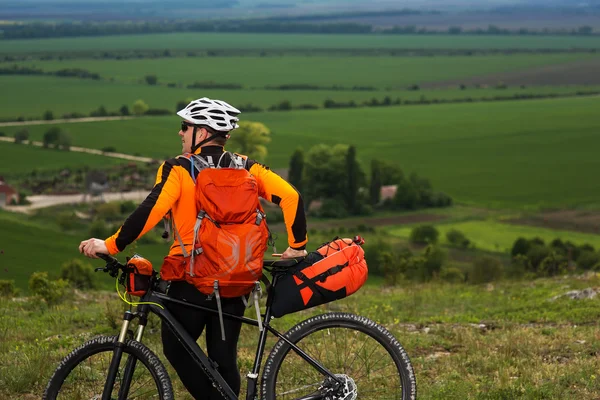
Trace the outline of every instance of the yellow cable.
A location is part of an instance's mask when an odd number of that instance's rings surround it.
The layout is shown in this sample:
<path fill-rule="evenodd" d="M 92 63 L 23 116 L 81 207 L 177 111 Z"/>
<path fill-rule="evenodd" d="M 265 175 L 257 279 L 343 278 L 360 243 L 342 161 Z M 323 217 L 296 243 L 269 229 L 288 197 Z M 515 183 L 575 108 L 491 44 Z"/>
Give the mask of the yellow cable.
<path fill-rule="evenodd" d="M 160 304 L 152 302 L 131 302 L 129 301 L 120 293 L 119 288 L 118 278 L 117 276 L 116 283 L 116 290 L 121 300 L 128 304 L 132 306 L 135 306 L 143 304 L 154 305 L 159 307 L 164 310 L 164 307 Z"/>

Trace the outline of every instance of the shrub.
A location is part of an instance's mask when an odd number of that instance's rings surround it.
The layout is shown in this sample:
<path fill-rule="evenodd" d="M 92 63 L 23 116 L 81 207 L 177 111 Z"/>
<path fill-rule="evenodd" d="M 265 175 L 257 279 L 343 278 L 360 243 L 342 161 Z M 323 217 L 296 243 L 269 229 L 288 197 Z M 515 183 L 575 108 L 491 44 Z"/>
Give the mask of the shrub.
<path fill-rule="evenodd" d="M 15 286 L 15 281 L 13 280 L 0 280 L 0 297 L 13 297 L 17 296 L 19 291 Z"/>
<path fill-rule="evenodd" d="M 94 289 L 96 285 L 93 279 L 93 268 L 90 264 L 77 259 L 72 260 L 63 264 L 61 270 L 61 278 L 69 282 L 74 287 L 81 290 L 88 289 Z"/>
<path fill-rule="evenodd" d="M 383 274 L 385 284 L 391 286 L 395 286 L 400 279 L 402 274 L 401 265 L 399 261 L 390 251 L 385 251 L 378 254 L 377 261 L 381 270 Z"/>
<path fill-rule="evenodd" d="M 506 276 L 510 278 L 516 279 L 521 278 L 525 275 L 527 271 L 531 271 L 532 269 L 531 264 L 529 260 L 524 254 L 519 254 L 512 258 L 510 266 L 506 270 Z"/>
<path fill-rule="evenodd" d="M 23 129 L 18 131 L 14 134 L 15 142 L 16 143 L 22 143 L 27 140 L 28 140 L 29 136 L 29 133 L 27 129 Z"/>
<path fill-rule="evenodd" d="M 134 115 L 139 116 L 144 115 L 149 108 L 149 107 L 142 99 L 135 101 L 132 107 Z"/>
<path fill-rule="evenodd" d="M 562 242 L 563 241 L 559 238 L 555 238 L 549 245 L 552 250 L 559 253 L 564 255 L 568 254 L 568 248 L 566 244 Z"/>
<path fill-rule="evenodd" d="M 56 218 L 56 222 L 63 231 L 69 231 L 75 229 L 77 226 L 77 218 L 73 212 L 66 211 L 58 214 Z"/>
<path fill-rule="evenodd" d="M 470 240 L 466 238 L 466 236 L 461 232 L 455 229 L 452 229 L 446 233 L 446 237 L 449 243 L 454 247 L 465 249 L 469 247 L 470 243 Z"/>
<path fill-rule="evenodd" d="M 522 237 L 519 237 L 514 243 L 512 248 L 511 251 L 511 256 L 514 257 L 518 255 L 525 255 L 530 250 L 531 246 L 530 242 L 526 239 Z"/>
<path fill-rule="evenodd" d="M 497 280 L 501 278 L 503 274 L 503 266 L 501 262 L 497 259 L 489 256 L 484 256 L 475 261 L 469 275 L 469 282 L 475 284 L 485 283 L 490 282 Z"/>
<path fill-rule="evenodd" d="M 465 281 L 465 276 L 463 272 L 460 268 L 454 267 L 450 267 L 444 268 L 440 271 L 440 280 L 451 283 L 459 283 Z"/>
<path fill-rule="evenodd" d="M 581 252 L 576 262 L 578 267 L 587 270 L 592 269 L 596 264 L 600 263 L 600 255 L 592 251 L 586 250 Z"/>
<path fill-rule="evenodd" d="M 106 224 L 104 220 L 100 219 L 97 219 L 90 224 L 89 235 L 91 237 L 100 238 L 104 238 L 108 237 L 112 234 L 111 227 Z"/>
<path fill-rule="evenodd" d="M 580 246 L 579 249 L 581 253 L 588 251 L 590 252 L 594 252 L 595 250 L 595 249 L 592 245 L 588 244 L 584 244 Z"/>
<path fill-rule="evenodd" d="M 129 214 L 133 212 L 137 207 L 136 203 L 130 200 L 119 203 L 121 204 L 120 205 L 120 213 L 123 214 Z"/>
<path fill-rule="evenodd" d="M 48 110 L 44 113 L 43 118 L 45 120 L 53 120 L 54 118 L 52 111 Z"/>
<path fill-rule="evenodd" d="M 146 75 L 144 78 L 147 84 L 150 85 L 156 85 L 158 81 L 158 79 L 156 75 Z"/>
<path fill-rule="evenodd" d="M 446 259 L 446 254 L 441 248 L 430 245 L 428 246 L 423 255 L 424 261 L 421 266 L 421 270 L 418 279 L 425 281 L 431 280 L 434 277 L 438 275 L 441 270 L 442 266 Z"/>
<path fill-rule="evenodd" d="M 345 207 L 341 207 L 339 202 L 335 199 L 326 199 L 322 201 L 321 206 L 317 212 L 317 216 L 324 218 L 344 218 L 348 216 L 348 213 Z"/>
<path fill-rule="evenodd" d="M 531 267 L 534 272 L 537 272 L 538 268 L 543 260 L 549 256 L 552 252 L 548 247 L 541 245 L 533 245 L 527 253 L 526 256 L 529 260 L 531 264 Z"/>
<path fill-rule="evenodd" d="M 551 276 L 560 275 L 566 273 L 568 265 L 567 261 L 565 257 L 555 252 L 551 252 L 548 257 L 543 260 L 538 267 L 538 274 L 544 276 Z"/>
<path fill-rule="evenodd" d="M 121 213 L 121 206 L 119 202 L 109 202 L 107 203 L 103 203 L 96 206 L 96 215 L 98 219 L 108 220 L 107 221 L 120 219 Z"/>
<path fill-rule="evenodd" d="M 381 267 L 380 262 L 379 255 L 388 252 L 392 253 L 392 248 L 390 243 L 379 237 L 378 237 L 373 240 L 366 241 L 363 247 L 365 254 L 365 258 L 369 267 L 369 273 L 375 275 L 383 276 L 383 271 Z"/>
<path fill-rule="evenodd" d="M 439 231 L 435 227 L 431 225 L 421 225 L 413 228 L 410 235 L 410 239 L 411 243 L 418 244 L 436 244 L 438 240 L 439 235 Z"/>
<path fill-rule="evenodd" d="M 34 295 L 40 297 L 49 305 L 55 305 L 60 303 L 65 300 L 68 294 L 68 287 L 69 285 L 67 281 L 61 279 L 57 280 L 49 280 L 47 272 L 34 272 L 29 279 L 29 288 Z"/>
<path fill-rule="evenodd" d="M 107 153 L 116 152 L 116 147 L 114 146 L 106 146 L 101 149 L 101 150 L 103 153 Z"/>

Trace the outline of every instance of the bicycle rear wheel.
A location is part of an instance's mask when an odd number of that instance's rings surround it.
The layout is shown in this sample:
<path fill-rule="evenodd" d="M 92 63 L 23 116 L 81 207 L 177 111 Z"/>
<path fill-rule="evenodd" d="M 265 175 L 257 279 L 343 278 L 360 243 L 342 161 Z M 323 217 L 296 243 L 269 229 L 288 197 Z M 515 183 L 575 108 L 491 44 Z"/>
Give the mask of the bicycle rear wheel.
<path fill-rule="evenodd" d="M 89 341 L 73 351 L 62 361 L 50 380 L 44 393 L 43 400 L 66 399 L 101 399 L 112 358 L 116 340 L 116 336 L 107 337 L 102 335 Z M 145 346 L 137 341 L 127 339 L 111 395 L 111 399 L 125 398 L 129 400 L 134 399 L 154 399 L 169 400 L 173 399 L 171 382 L 164 366 L 155 354 Z M 124 373 L 128 360 L 133 361 L 134 368 L 131 381 L 127 393 L 121 393 Z"/>
<path fill-rule="evenodd" d="M 398 341 L 383 327 L 364 317 L 345 313 L 331 313 L 312 317 L 296 325 L 285 334 L 288 339 L 344 381 L 344 387 L 328 393 L 329 399 L 338 400 L 370 399 L 377 400 L 389 399 L 412 400 L 416 399 L 416 382 L 414 372 L 407 354 Z M 332 385 L 321 373 L 302 358 L 284 340 L 278 340 L 265 363 L 261 388 L 263 398 L 269 400 L 287 400 L 303 398 L 312 394 L 319 398 L 319 393 L 325 393 Z"/>

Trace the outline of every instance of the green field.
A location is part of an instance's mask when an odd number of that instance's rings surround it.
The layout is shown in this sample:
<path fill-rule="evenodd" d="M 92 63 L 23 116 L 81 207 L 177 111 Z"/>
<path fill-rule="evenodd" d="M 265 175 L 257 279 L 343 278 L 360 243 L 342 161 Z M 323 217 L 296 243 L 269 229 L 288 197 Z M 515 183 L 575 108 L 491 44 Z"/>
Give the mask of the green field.
<path fill-rule="evenodd" d="M 270 90 L 232 90 L 171 88 L 130 83 L 108 82 L 41 76 L 0 76 L 0 86 L 13 95 L 0 97 L 0 117 L 13 118 L 21 116 L 28 118 L 41 118 L 45 111 L 49 110 L 53 112 L 55 118 L 60 118 L 63 114 L 77 112 L 87 115 L 102 105 L 109 111 L 117 111 L 123 105 L 131 106 L 138 99 L 144 100 L 150 107 L 166 109 L 175 111 L 177 102 L 187 98 L 196 98 L 202 96 L 213 98 L 222 98 L 237 106 L 251 104 L 266 109 L 287 99 L 294 107 L 304 104 L 311 104 L 322 107 L 325 100 L 329 99 L 339 102 L 354 101 L 358 104 L 375 99 L 381 101 L 388 95 L 393 101 L 399 98 L 403 101 L 425 99 L 455 100 L 468 98 L 477 99 L 530 94 L 535 95 L 556 94 L 561 95 L 574 94 L 578 91 L 600 90 L 600 86 L 510 87 L 502 90 L 492 88 L 477 88 L 436 90 L 431 89 L 415 91 L 368 91 L 294 90 L 290 91 Z M 32 98 L 36 99 L 35 103 L 30 102 Z"/>
<path fill-rule="evenodd" d="M 493 220 L 487 220 L 485 221 L 468 221 L 464 222 L 435 225 L 440 233 L 440 243 L 448 244 L 445 234 L 450 230 L 455 229 L 463 232 L 466 236 L 477 249 L 496 252 L 502 252 L 509 253 L 515 241 L 518 237 L 522 237 L 530 239 L 538 236 L 548 243 L 557 238 L 559 238 L 564 241 L 571 241 L 577 245 L 590 244 L 596 248 L 600 248 L 600 236 L 570 231 L 563 231 L 547 229 L 536 227 L 514 225 Z M 387 232 L 394 236 L 404 238 L 408 238 L 413 227 L 402 226 L 386 228 Z"/>
<path fill-rule="evenodd" d="M 191 84 L 197 81 L 241 84 L 246 88 L 262 88 L 268 85 L 295 84 L 309 84 L 327 86 L 337 85 L 350 88 L 354 86 L 368 86 L 380 89 L 400 89 L 412 84 L 455 79 L 564 63 L 580 60 L 598 59 L 596 54 L 524 54 L 483 56 L 423 57 L 394 57 L 390 56 L 372 57 L 313 56 L 255 57 L 211 57 L 114 60 L 75 59 L 26 62 L 17 63 L 17 65 L 40 68 L 45 71 L 55 71 L 67 68 L 81 68 L 100 74 L 101 78 L 129 82 L 141 82 L 146 75 L 156 75 L 161 83 Z"/>
<path fill-rule="evenodd" d="M 62 151 L 53 149 L 46 149 L 25 144 L 17 144 L 4 142 L 0 142 L 0 156 L 3 160 L 0 164 L 0 174 L 11 176 L 16 175 L 25 175 L 34 170 L 40 171 L 45 170 L 56 170 L 69 167 L 74 168 L 78 168 L 86 166 L 91 167 L 102 167 L 126 162 L 127 161 L 97 155 L 82 153 Z"/>
<path fill-rule="evenodd" d="M 194 33 L 174 33 L 172 34 L 158 34 L 68 38 L 5 40 L 0 41 L 0 54 L 17 53 L 35 53 L 126 50 L 162 50 L 166 49 L 195 50 L 224 50 L 247 49 L 272 50 L 285 49 L 307 50 L 316 49 L 534 49 L 600 49 L 600 37 L 559 36 L 536 36 L 440 35 L 356 35 L 280 34 Z"/>
<path fill-rule="evenodd" d="M 600 124 L 600 97 L 562 99 L 374 108 L 257 113 L 248 115 L 248 119 L 265 123 L 273 131 L 267 164 L 275 168 L 287 168 L 290 156 L 298 146 L 307 150 L 315 144 L 349 143 L 357 146 L 358 156 L 366 168 L 373 157 L 396 161 L 406 172 L 414 171 L 431 180 L 434 188 L 449 193 L 456 201 L 488 207 L 531 208 L 587 205 L 598 206 L 599 189 L 595 182 L 600 160 L 596 155 L 600 139 L 597 128 Z M 107 122 L 66 124 L 75 145 L 100 149 L 108 145 L 116 146 L 117 151 L 160 158 L 179 153 L 178 118 L 173 116 Z M 30 136 L 40 139 L 48 126 L 30 127 Z M 10 135 L 18 128 L 5 127 L 4 131 Z"/>

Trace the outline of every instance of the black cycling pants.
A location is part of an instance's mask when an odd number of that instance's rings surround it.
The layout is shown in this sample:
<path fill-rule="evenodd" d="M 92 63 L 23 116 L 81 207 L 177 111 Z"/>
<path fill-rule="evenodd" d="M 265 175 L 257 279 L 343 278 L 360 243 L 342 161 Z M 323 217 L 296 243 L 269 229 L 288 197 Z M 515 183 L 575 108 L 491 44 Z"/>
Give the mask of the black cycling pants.
<path fill-rule="evenodd" d="M 206 326 L 206 346 L 209 358 L 217 364 L 219 372 L 235 393 L 239 395 L 240 387 L 240 376 L 237 361 L 237 344 L 241 328 L 241 322 L 223 318 L 226 341 L 222 340 L 218 314 L 214 314 L 175 303 L 167 303 L 167 308 L 183 326 L 194 340 L 198 339 Z M 196 399 L 216 400 L 223 398 L 212 385 L 208 378 L 185 349 L 167 325 L 162 323 L 162 340 L 164 353 L 190 394 Z M 168 296 L 208 307 L 217 310 L 216 299 L 207 300 L 207 296 L 198 291 L 193 285 L 183 281 L 171 282 Z M 240 316 L 244 314 L 245 307 L 241 298 L 220 298 L 223 312 Z"/>

